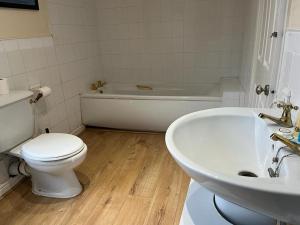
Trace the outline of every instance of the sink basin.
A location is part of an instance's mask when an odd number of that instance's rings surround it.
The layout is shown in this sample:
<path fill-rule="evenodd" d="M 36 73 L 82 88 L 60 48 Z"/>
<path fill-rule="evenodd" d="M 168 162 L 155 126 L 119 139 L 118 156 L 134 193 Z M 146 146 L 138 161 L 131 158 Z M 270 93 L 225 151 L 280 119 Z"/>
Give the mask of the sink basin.
<path fill-rule="evenodd" d="M 232 202 L 246 208 L 285 222 L 296 224 L 300 224 L 300 157 L 296 156 L 292 156 L 284 159 L 281 168 L 279 177 L 275 178 L 269 177 L 268 168 L 272 166 L 272 159 L 277 152 L 275 144 L 270 138 L 271 133 L 278 129 L 278 127 L 261 119 L 257 116 L 260 111 L 244 108 L 217 108 L 189 114 L 178 119 L 170 126 L 166 134 L 166 143 L 169 151 L 173 157 L 186 173 L 201 185 L 225 200 Z"/>

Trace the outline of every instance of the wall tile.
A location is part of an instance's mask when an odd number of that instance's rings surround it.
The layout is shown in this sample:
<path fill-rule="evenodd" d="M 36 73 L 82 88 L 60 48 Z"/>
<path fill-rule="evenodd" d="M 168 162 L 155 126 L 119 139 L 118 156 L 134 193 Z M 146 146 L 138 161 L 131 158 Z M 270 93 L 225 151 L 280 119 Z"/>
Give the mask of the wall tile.
<path fill-rule="evenodd" d="M 291 100 L 294 105 L 300 106 L 300 75 L 299 77 L 300 71 L 300 50 L 299 46 L 300 40 L 300 31 L 289 31 L 286 33 L 285 42 L 283 63 L 279 80 L 279 84 L 278 91 L 279 89 L 278 98 L 283 100 L 284 96 L 281 92 L 284 89 L 289 89 L 292 93 L 292 98 Z M 298 112 L 292 111 L 295 119 Z"/>
<path fill-rule="evenodd" d="M 49 18 L 50 26 L 53 37 L 48 37 L 21 39 L 6 41 L 0 41 L 0 77 L 9 77 L 10 89 L 23 90 L 29 89 L 33 85 L 44 85 L 52 88 L 52 94 L 47 98 L 37 105 L 37 112 L 39 130 L 43 130 L 48 126 L 51 130 L 64 131 L 69 132 L 81 126 L 80 113 L 79 93 L 87 90 L 90 84 L 95 79 L 95 75 L 100 69 L 100 49 L 98 45 L 97 28 L 96 1 L 92 0 L 85 2 L 81 0 L 74 1 L 68 0 L 61 1 L 55 0 L 48 0 Z M 74 115 L 66 112 L 66 104 L 70 99 L 77 99 L 77 101 L 73 101 L 72 109 L 74 109 Z M 115 46 L 111 46 L 108 50 L 115 53 Z"/>
<path fill-rule="evenodd" d="M 196 82 L 219 82 L 220 77 L 238 77 L 240 72 L 240 63 L 243 34 L 243 15 L 244 5 L 235 0 L 154 0 L 150 1 L 138 0 L 131 0 L 128 4 L 123 1 L 98 0 L 98 30 L 103 70 L 103 74 L 98 74 L 99 78 L 104 76 L 108 82 L 137 82 L 141 81 L 161 85 L 167 85 L 171 81 L 181 85 L 186 81 Z M 171 60 L 162 60 L 166 54 L 180 55 L 183 63 L 178 64 Z M 173 71 L 182 71 L 180 75 Z M 181 79 L 187 74 L 187 79 Z"/>
<path fill-rule="evenodd" d="M 11 70 L 10 70 L 8 58 L 7 53 L 4 48 L 3 42 L 2 44 L 0 41 L 0 78 L 9 77 L 11 74 Z"/>

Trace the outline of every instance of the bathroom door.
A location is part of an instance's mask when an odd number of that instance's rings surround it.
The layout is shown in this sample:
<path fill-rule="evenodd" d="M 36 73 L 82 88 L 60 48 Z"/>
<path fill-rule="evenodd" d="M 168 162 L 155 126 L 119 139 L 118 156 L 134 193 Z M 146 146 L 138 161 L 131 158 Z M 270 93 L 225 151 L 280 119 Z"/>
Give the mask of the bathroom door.
<path fill-rule="evenodd" d="M 281 56 L 286 14 L 287 14 L 287 0 L 259 0 L 259 8 L 257 28 L 256 46 L 257 48 L 255 59 L 255 70 L 254 79 L 252 85 L 252 100 L 251 105 L 255 107 L 269 107 L 274 99 L 274 94 L 272 93 L 273 89 L 276 93 L 276 86 Z M 266 84 L 270 86 L 270 92 L 268 96 L 263 93 L 262 92 L 259 96 L 256 92 L 257 85 L 261 85 L 264 89 Z"/>

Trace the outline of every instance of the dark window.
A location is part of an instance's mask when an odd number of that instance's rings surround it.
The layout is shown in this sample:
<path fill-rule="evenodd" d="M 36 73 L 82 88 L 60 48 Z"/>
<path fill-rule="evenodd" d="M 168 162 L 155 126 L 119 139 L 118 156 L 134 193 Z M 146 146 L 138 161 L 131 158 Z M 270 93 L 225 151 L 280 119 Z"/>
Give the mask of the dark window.
<path fill-rule="evenodd" d="M 20 8 L 23 9 L 32 9 L 37 10 L 39 9 L 38 0 L 0 0 L 0 7 Z"/>

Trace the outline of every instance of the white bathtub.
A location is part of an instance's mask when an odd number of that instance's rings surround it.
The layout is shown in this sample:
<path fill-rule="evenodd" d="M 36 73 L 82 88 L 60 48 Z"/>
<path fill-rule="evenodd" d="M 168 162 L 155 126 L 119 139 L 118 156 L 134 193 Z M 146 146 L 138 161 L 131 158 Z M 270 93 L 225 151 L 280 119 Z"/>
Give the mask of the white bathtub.
<path fill-rule="evenodd" d="M 174 89 L 158 88 L 151 91 L 143 91 L 136 88 L 108 88 L 101 93 L 97 92 L 91 92 L 81 95 L 82 120 L 84 125 L 89 126 L 144 131 L 166 131 L 169 125 L 175 120 L 183 115 L 197 111 L 211 108 L 220 107 L 222 103 L 222 99 L 219 86 L 206 86 L 199 88 L 186 90 L 182 89 Z"/>

